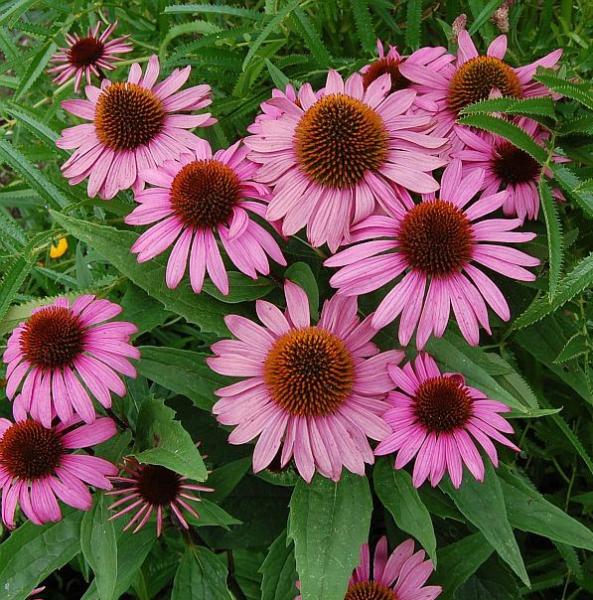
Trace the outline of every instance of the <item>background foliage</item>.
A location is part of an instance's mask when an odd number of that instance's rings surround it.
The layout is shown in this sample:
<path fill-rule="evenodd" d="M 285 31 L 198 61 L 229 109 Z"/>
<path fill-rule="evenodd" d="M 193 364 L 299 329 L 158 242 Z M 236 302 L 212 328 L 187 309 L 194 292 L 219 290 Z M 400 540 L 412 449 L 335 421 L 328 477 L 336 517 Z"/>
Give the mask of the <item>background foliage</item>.
<path fill-rule="evenodd" d="M 136 342 L 141 348 L 140 379 L 129 382 L 129 395 L 115 409 L 131 428 L 101 448 L 101 454 L 114 460 L 130 450 L 198 479 L 211 469 L 209 484 L 217 490 L 204 501 L 200 519 L 184 538 L 172 527 L 159 542 L 149 527 L 132 537 L 106 521 L 106 502 L 98 493 L 92 513 L 66 512 L 64 521 L 39 528 L 28 522 L 10 535 L 5 532 L 0 547 L 0 588 L 4 598 L 22 599 L 42 580 L 47 584 L 46 598 L 134 598 L 286 600 L 295 594 L 296 567 L 315 592 L 310 598 L 342 600 L 346 577 L 357 561 L 359 544 L 387 530 L 392 543 L 412 534 L 438 565 L 434 579 L 444 586 L 444 599 L 590 598 L 593 594 L 593 428 L 592 311 L 593 125 L 593 4 L 588 0 L 531 0 L 516 2 L 510 10 L 509 61 L 525 64 L 559 46 L 566 49 L 559 74 L 540 79 L 565 97 L 561 103 L 506 101 L 467 108 L 464 123 L 500 133 L 546 165 L 551 155 L 486 113 L 495 109 L 535 117 L 551 129 L 553 143 L 575 162 L 555 168 L 555 183 L 564 189 L 568 202 L 556 205 L 542 183 L 543 216 L 533 226 L 540 234 L 528 249 L 544 261 L 534 284 L 502 284 L 516 318 L 509 324 L 499 323 L 480 349 L 469 348 L 453 330 L 443 339 L 431 342 L 429 349 L 447 369 L 463 372 L 471 383 L 512 406 L 521 455 L 506 454 L 499 471 L 488 470 L 484 485 L 466 479 L 458 492 L 448 484 L 414 491 L 408 473 L 393 471 L 387 460 L 380 460 L 366 479 L 346 475 L 338 485 L 318 477 L 309 487 L 288 471 L 250 475 L 250 446 L 232 447 L 210 414 L 214 389 L 225 382 L 203 363 L 209 344 L 227 333 L 222 318 L 230 312 L 253 315 L 251 300 L 265 296 L 281 302 L 282 270 L 254 283 L 236 274 L 230 297 L 221 297 L 211 285 L 198 297 L 187 286 L 171 292 L 164 285 L 164 258 L 140 267 L 128 250 L 137 235 L 122 224 L 134 204 L 128 191 L 109 202 L 87 199 L 84 184 L 70 189 L 58 170 L 66 154 L 54 147 L 58 132 L 70 123 L 59 102 L 74 95 L 70 85 L 55 89 L 44 70 L 66 31 L 83 31 L 100 17 L 120 22 L 118 33 L 131 33 L 136 50 L 115 72 L 120 78 L 130 64 L 157 52 L 165 72 L 190 63 L 192 83 L 207 82 L 214 90 L 213 112 L 220 122 L 203 133 L 216 148 L 228 145 L 242 135 L 271 88 L 308 81 L 319 88 L 330 65 L 348 75 L 372 60 L 377 36 L 407 52 L 425 44 L 452 46 L 450 24 L 461 12 L 468 15 L 468 28 L 482 48 L 499 32 L 490 18 L 503 1 L 271 0 L 174 5 L 170 0 L 86 1 L 0 0 L 0 230 L 0 337 L 52 295 L 90 292 L 116 299 L 126 308 L 123 317 L 140 326 Z M 315 306 L 330 293 L 319 255 L 295 238 L 288 246 L 290 277 L 304 285 Z M 70 249 L 60 260 L 49 259 L 49 243 L 67 233 Z M 154 426 L 162 434 L 159 448 L 149 448 Z M 379 340 L 387 349 L 395 334 L 390 327 Z M 205 466 L 190 442 L 190 436 L 207 456 Z M 170 449 L 187 447 L 183 460 L 173 458 Z M 1 410 L 8 415 L 10 408 L 0 387 Z M 377 297 L 370 297 L 363 308 L 376 306 Z"/>

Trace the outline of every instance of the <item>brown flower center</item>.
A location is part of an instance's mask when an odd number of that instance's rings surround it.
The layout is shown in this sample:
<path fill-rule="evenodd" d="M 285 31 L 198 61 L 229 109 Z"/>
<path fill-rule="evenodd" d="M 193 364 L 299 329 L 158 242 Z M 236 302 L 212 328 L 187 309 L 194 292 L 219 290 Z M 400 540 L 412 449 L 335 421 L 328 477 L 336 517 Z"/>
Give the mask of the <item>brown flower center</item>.
<path fill-rule="evenodd" d="M 375 581 L 364 581 L 350 585 L 344 600 L 397 600 L 397 597 L 394 591 L 388 587 Z"/>
<path fill-rule="evenodd" d="M 363 84 L 365 89 L 374 81 L 384 74 L 388 73 L 391 77 L 391 87 L 389 93 L 408 88 L 411 82 L 401 74 L 399 69 L 400 61 L 391 58 L 385 57 L 377 60 L 370 64 L 368 68 L 363 75 Z"/>
<path fill-rule="evenodd" d="M 520 98 L 522 94 L 522 87 L 518 77 L 512 68 L 498 58 L 485 56 L 479 56 L 464 63 L 455 73 L 449 85 L 448 103 L 451 110 L 457 112 L 467 105 L 489 98 L 493 89 L 498 89 L 503 96 Z"/>
<path fill-rule="evenodd" d="M 404 254 L 411 267 L 431 276 L 445 276 L 459 271 L 464 265 L 470 261 L 472 255 L 473 239 L 470 222 L 461 210 L 448 201 L 435 200 L 420 203 L 408 212 L 400 225 L 399 232 L 400 251 Z"/>
<path fill-rule="evenodd" d="M 227 223 L 231 216 L 233 208 L 241 199 L 240 181 L 233 169 L 216 159 L 208 159 L 195 161 L 183 167 L 176 176 L 173 182 L 171 192 L 171 203 L 177 215 L 186 226 L 197 228 L 208 228 Z"/>
<path fill-rule="evenodd" d="M 69 60 L 71 64 L 77 67 L 86 67 L 94 64 L 103 56 L 104 44 L 96 38 L 91 36 L 80 39 L 68 50 Z"/>
<path fill-rule="evenodd" d="M 281 407 L 293 415 L 306 416 L 320 416 L 333 414 L 350 394 L 354 379 L 354 366 L 352 358 L 343 341 L 329 331 L 313 326 L 300 329 L 292 330 L 278 339 L 272 347 L 264 363 L 264 380 L 270 390 L 273 400 Z"/>
<path fill-rule="evenodd" d="M 60 464 L 64 451 L 60 438 L 52 429 L 47 429 L 35 420 L 25 420 L 14 424 L 7 429 L 0 441 L 0 465 L 14 478 L 25 480 L 34 480 L 53 473 Z"/>
<path fill-rule="evenodd" d="M 179 496 L 181 477 L 173 471 L 162 466 L 146 464 L 140 466 L 137 485 L 140 495 L 145 501 L 154 506 L 167 506 Z"/>
<path fill-rule="evenodd" d="M 347 188 L 360 182 L 367 170 L 375 171 L 380 168 L 386 159 L 388 151 L 388 134 L 381 118 L 377 112 L 363 102 L 344 94 L 332 94 L 323 97 L 307 110 L 299 122 L 295 130 L 295 149 L 298 163 L 305 174 L 316 183 L 333 188 Z"/>
<path fill-rule="evenodd" d="M 496 176 L 505 184 L 513 184 L 524 183 L 536 180 L 541 172 L 541 166 L 536 160 L 527 153 L 508 142 L 502 142 L 497 146 L 495 156 L 492 160 L 491 166 Z"/>
<path fill-rule="evenodd" d="M 161 131 L 165 116 L 165 111 L 161 101 L 152 91 L 133 83 L 113 83 L 102 92 L 97 102 L 95 116 L 95 124 L 97 135 L 101 142 L 113 150 L 131 150 L 148 143 Z"/>
<path fill-rule="evenodd" d="M 34 366 L 47 369 L 53 369 L 69 365 L 84 349 L 84 332 L 83 327 L 77 316 L 65 307 L 50 306 L 32 315 L 25 324 L 20 339 L 20 347 L 26 359 Z"/>
<path fill-rule="evenodd" d="M 414 410 L 417 419 L 429 432 L 440 433 L 450 432 L 463 427 L 472 415 L 472 408 L 473 402 L 464 384 L 459 376 L 439 376 L 427 380 L 422 383 L 416 393 L 414 400 L 415 405 Z"/>

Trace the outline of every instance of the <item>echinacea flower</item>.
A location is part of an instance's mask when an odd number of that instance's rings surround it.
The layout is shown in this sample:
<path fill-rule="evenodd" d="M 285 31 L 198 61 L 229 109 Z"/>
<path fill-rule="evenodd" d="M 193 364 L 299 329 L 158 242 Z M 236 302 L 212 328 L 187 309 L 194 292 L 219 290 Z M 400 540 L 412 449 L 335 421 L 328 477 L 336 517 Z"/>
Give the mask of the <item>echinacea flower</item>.
<path fill-rule="evenodd" d="M 455 131 L 465 148 L 454 155 L 463 162 L 465 172 L 469 174 L 476 169 L 485 170 L 484 193 L 491 194 L 503 189 L 507 190 L 508 194 L 502 208 L 505 215 L 519 217 L 522 222 L 526 219 L 537 219 L 539 213 L 540 203 L 538 188 L 542 167 L 534 158 L 508 141 L 488 132 L 477 132 L 465 127 L 455 126 Z M 543 147 L 549 136 L 549 132 L 544 129 L 534 120 L 520 117 L 516 123 L 537 143 Z M 567 162 L 568 158 L 555 154 L 553 158 L 554 162 Z M 565 198 L 559 190 L 553 189 L 554 196 L 559 199 Z M 552 176 L 551 170 L 546 168 L 545 175 Z"/>
<path fill-rule="evenodd" d="M 433 132 L 436 136 L 446 136 L 450 134 L 461 109 L 468 105 L 497 95 L 515 98 L 525 98 L 552 95 L 546 87 L 533 79 L 538 67 L 553 68 L 562 56 L 562 50 L 558 49 L 527 65 L 515 68 L 507 64 L 504 60 L 507 48 L 507 35 L 501 35 L 495 38 L 488 47 L 486 56 L 480 56 L 467 30 L 461 30 L 458 36 L 458 49 L 456 61 L 435 72 L 425 66 L 406 62 L 400 66 L 400 73 L 415 84 L 414 87 L 424 99 L 435 102 L 440 106 L 436 116 L 437 124 Z M 453 135 L 453 143 L 458 142 L 457 137 Z"/>
<path fill-rule="evenodd" d="M 105 408 L 111 407 L 111 392 L 124 397 L 126 388 L 118 373 L 131 377 L 136 377 L 136 371 L 129 359 L 139 359 L 140 353 L 130 342 L 130 336 L 138 331 L 133 323 L 110 320 L 122 312 L 122 306 L 104 299 L 97 299 L 92 295 L 82 295 L 71 303 L 67 298 L 58 298 L 51 304 L 35 309 L 30 317 L 14 329 L 8 341 L 3 360 L 8 364 L 6 396 L 10 399 L 16 397 L 15 404 L 49 428 L 55 413 L 63 421 L 68 421 L 75 412 L 87 423 L 94 422 L 96 415 L 91 396 L 95 397 Z"/>
<path fill-rule="evenodd" d="M 140 171 L 161 166 L 166 160 L 178 158 L 182 153 L 201 147 L 203 140 L 186 130 L 196 127 L 206 127 L 217 122 L 208 114 L 177 114 L 204 108 L 210 104 L 210 86 L 204 84 L 178 91 L 189 78 L 191 67 L 175 69 L 168 78 L 157 84 L 160 68 L 157 56 L 153 55 L 149 60 L 144 76 L 138 62 L 131 66 L 127 82 L 112 82 L 104 78 L 100 89 L 90 85 L 84 88 L 88 99 L 75 99 L 62 102 L 62 107 L 69 112 L 90 122 L 65 129 L 55 144 L 62 149 L 77 149 L 62 167 L 63 174 L 72 186 L 89 177 L 87 193 L 91 198 L 98 194 L 103 199 L 112 199 L 119 191 L 133 187 L 134 191 L 142 189 L 143 181 L 137 176 Z"/>
<path fill-rule="evenodd" d="M 519 250 L 502 244 L 526 242 L 534 239 L 535 233 L 514 231 L 522 222 L 518 219 L 481 218 L 501 208 L 509 193 L 505 191 L 490 195 L 482 194 L 478 200 L 468 204 L 483 186 L 484 172 L 477 169 L 465 177 L 460 160 L 454 160 L 443 172 L 439 197 L 427 196 L 418 204 L 411 203 L 391 216 L 372 216 L 353 228 L 353 240 L 359 242 L 326 260 L 325 266 L 342 267 L 330 280 L 331 285 L 339 289 L 339 294 L 353 296 L 371 292 L 393 281 L 397 282 L 379 304 L 372 321 L 374 327 L 379 330 L 400 315 L 399 342 L 406 346 L 417 328 L 416 345 L 422 349 L 432 333 L 441 338 L 448 324 L 451 307 L 463 336 L 472 345 L 479 344 L 479 326 L 490 332 L 487 303 L 502 320 L 510 319 L 510 309 L 503 295 L 493 281 L 478 267 L 484 267 L 516 280 L 531 281 L 536 277 L 523 267 L 539 265 L 538 260 Z"/>
<path fill-rule="evenodd" d="M 389 93 L 390 76 L 386 74 L 373 81 L 365 91 L 362 75 L 355 73 L 344 82 L 339 72 L 330 69 L 325 88 L 316 93 L 308 82 L 301 87 L 295 100 L 285 94 L 268 99 L 264 106 L 278 108 L 282 114 L 269 110 L 256 121 L 256 133 L 246 138 L 245 143 L 252 151 L 248 158 L 261 165 L 256 180 L 271 186 L 272 194 L 266 215 L 269 221 L 282 221 L 282 232 L 291 236 L 306 226 L 308 240 L 314 246 L 328 245 L 333 252 L 348 237 L 351 225 L 381 208 L 386 211 L 400 204 L 399 196 L 401 188 L 419 192 L 433 192 L 439 187 L 430 173 L 445 163 L 435 156 L 446 145 L 446 140 L 422 132 L 431 124 L 431 116 L 406 114 L 414 102 L 417 93 L 408 89 Z"/>
<path fill-rule="evenodd" d="M 119 509 L 109 520 L 115 519 L 131 512 L 136 511 L 134 515 L 123 528 L 124 532 L 135 525 L 133 533 L 137 532 L 148 522 L 152 515 L 156 513 L 156 524 L 157 538 L 162 534 L 165 512 L 169 508 L 183 528 L 188 529 L 188 524 L 183 515 L 184 510 L 197 519 L 199 515 L 196 511 L 187 501 L 200 502 L 200 498 L 194 492 L 214 492 L 212 488 L 188 482 L 188 479 L 163 466 L 139 463 L 135 458 L 129 457 L 124 460 L 122 475 L 109 478 L 116 484 L 116 488 L 106 494 L 112 496 L 122 496 L 111 505 L 110 509 Z"/>
<path fill-rule="evenodd" d="M 12 530 L 15 526 L 14 516 L 17 504 L 29 520 L 36 524 L 59 521 L 62 517 L 58 499 L 68 505 L 80 510 L 88 511 L 93 503 L 87 484 L 99 489 L 111 489 L 111 484 L 107 477 L 117 474 L 117 467 L 102 458 L 70 451 L 90 447 L 108 440 L 116 434 L 116 426 L 112 419 L 105 417 L 98 418 L 91 424 L 80 425 L 80 420 L 74 417 L 64 422 L 47 427 L 19 410 L 15 412 L 16 419 L 14 423 L 5 418 L 0 419 L 0 486 L 2 493 L 2 519 L 5 525 Z"/>
<path fill-rule="evenodd" d="M 215 392 L 221 398 L 212 409 L 221 424 L 236 426 L 229 436 L 230 444 L 244 444 L 258 437 L 253 456 L 253 470 L 258 472 L 266 468 L 275 458 L 281 447 L 280 464 L 284 468 L 293 457 L 297 470 L 306 481 L 310 482 L 316 470 L 335 481 L 339 480 L 343 466 L 355 474 L 365 475 L 365 463 L 371 464 L 375 461 L 368 439 L 381 440 L 390 430 L 380 416 L 386 408 L 384 397 L 393 385 L 387 373 L 387 364 L 400 362 L 404 353 L 395 350 L 381 353 L 371 340 L 376 332 L 371 326 L 371 317 L 359 321 L 356 298 L 335 297 L 324 303 L 319 323 L 311 325 L 308 297 L 298 285 L 287 280 L 284 287 L 287 309 L 285 313 L 271 303 L 261 300 L 256 301 L 256 312 L 263 326 L 237 315 L 226 316 L 225 323 L 237 340 L 223 340 L 211 345 L 215 356 L 208 359 L 209 366 L 218 373 L 243 379 Z"/>
<path fill-rule="evenodd" d="M 349 582 L 348 589 L 344 600 L 433 600 L 441 594 L 442 588 L 438 586 L 424 586 L 433 571 L 433 566 L 430 560 L 425 560 L 425 550 L 414 551 L 414 541 L 409 539 L 400 544 L 389 555 L 387 539 L 384 535 L 376 545 L 372 569 L 369 545 L 365 543 L 361 546 L 359 566 L 355 570 Z M 294 600 L 302 600 L 300 595 Z"/>
<path fill-rule="evenodd" d="M 265 186 L 253 180 L 257 165 L 246 159 L 247 149 L 238 142 L 227 149 L 220 150 L 213 154 L 209 144 L 204 141 L 196 152 L 182 154 L 179 161 L 167 161 L 157 169 L 141 172 L 142 179 L 156 186 L 136 193 L 136 199 L 140 204 L 125 220 L 127 224 L 138 225 L 155 224 L 139 237 L 132 247 L 132 252 L 138 254 L 138 262 L 147 262 L 173 245 L 166 271 L 166 283 L 169 288 L 177 287 L 184 275 L 189 261 L 189 272 L 192 288 L 197 294 L 201 291 L 206 271 L 218 289 L 224 294 L 229 293 L 229 281 L 217 242 L 218 237 L 231 261 L 240 271 L 254 279 L 260 274 L 269 275 L 268 255 L 282 266 L 286 264 L 280 248 L 271 234 L 251 218 L 250 213 L 264 215 L 268 191 Z"/>
<path fill-rule="evenodd" d="M 62 48 L 50 59 L 56 65 L 48 70 L 55 74 L 54 83 L 60 85 L 73 78 L 75 91 L 78 93 L 83 77 L 90 86 L 92 74 L 98 77 L 104 76 L 103 71 L 113 70 L 119 54 L 126 53 L 133 50 L 132 45 L 127 42 L 129 34 L 107 41 L 117 26 L 117 22 L 108 25 L 100 35 L 101 22 L 98 22 L 94 28 L 89 28 L 86 36 L 82 37 L 76 34 L 65 34 L 67 48 Z"/>
<path fill-rule="evenodd" d="M 459 488 L 462 481 L 464 463 L 476 480 L 482 481 L 484 477 L 484 462 L 476 446 L 476 442 L 482 447 L 494 466 L 498 466 L 497 452 L 492 439 L 518 452 L 518 447 L 502 434 L 513 434 L 513 428 L 499 413 L 509 412 L 510 408 L 502 403 L 488 398 L 481 391 L 466 384 L 462 375 L 453 373 L 441 373 L 434 359 L 423 352 L 415 359 L 414 364 L 408 363 L 402 368 L 391 364 L 389 371 L 397 389 L 388 396 L 391 406 L 383 416 L 392 429 L 392 434 L 380 443 L 374 452 L 379 456 L 397 452 L 394 468 L 401 469 L 416 457 L 413 472 L 413 486 L 420 487 L 427 478 L 433 487 L 439 483 L 447 471 L 455 488 Z"/>

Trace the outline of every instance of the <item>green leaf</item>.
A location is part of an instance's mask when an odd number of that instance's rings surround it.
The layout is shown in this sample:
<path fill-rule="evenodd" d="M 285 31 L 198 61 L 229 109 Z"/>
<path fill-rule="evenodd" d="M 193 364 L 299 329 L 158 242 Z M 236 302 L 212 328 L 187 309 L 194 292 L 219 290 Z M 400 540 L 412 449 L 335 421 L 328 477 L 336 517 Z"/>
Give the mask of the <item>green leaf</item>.
<path fill-rule="evenodd" d="M 232 271 L 228 273 L 230 292 L 226 295 L 222 294 L 214 285 L 210 280 L 204 281 L 203 291 L 213 297 L 222 302 L 232 304 L 248 301 L 252 301 L 267 295 L 274 287 L 274 283 L 268 278 L 261 276 L 254 280 L 241 273 Z"/>
<path fill-rule="evenodd" d="M 468 520 L 477 527 L 503 560 L 511 567 L 525 585 L 529 586 L 529 580 L 522 557 L 507 516 L 505 501 L 501 484 L 490 462 L 485 460 L 485 478 L 483 483 L 478 482 L 471 476 L 466 473 L 462 486 L 456 490 L 449 480 L 439 485 L 453 500 L 456 506 Z"/>
<path fill-rule="evenodd" d="M 293 544 L 288 542 L 286 531 L 283 531 L 281 535 L 273 542 L 263 563 L 260 569 L 262 574 L 261 595 L 261 600 L 282 600 L 295 597 L 297 576 Z"/>
<path fill-rule="evenodd" d="M 284 90 L 290 81 L 288 77 L 277 67 L 268 59 L 266 57 L 265 63 L 271 78 L 275 86 L 280 90 Z"/>
<path fill-rule="evenodd" d="M 7 24 L 10 28 L 16 21 L 16 20 L 40 0 L 17 0 L 12 2 L 10 7 L 5 10 L 0 16 L 0 25 Z"/>
<path fill-rule="evenodd" d="M 551 163 L 549 166 L 553 172 L 555 180 L 567 195 L 572 200 L 583 210 L 588 218 L 593 218 L 593 192 L 589 191 L 583 187 L 583 183 L 576 174 L 572 172 L 569 168 L 562 164 L 558 163 Z"/>
<path fill-rule="evenodd" d="M 319 291 L 316 277 L 308 264 L 303 262 L 298 262 L 291 265 L 284 273 L 284 277 L 302 287 L 308 296 L 311 316 L 315 319 L 317 319 L 320 301 L 319 296 Z"/>
<path fill-rule="evenodd" d="M 81 525 L 80 544 L 84 556 L 95 574 L 95 582 L 100 600 L 111 600 L 114 596 L 117 577 L 117 541 L 113 522 L 109 520 L 110 513 L 107 508 L 107 496 L 96 494 L 93 509 L 84 514 Z"/>
<path fill-rule="evenodd" d="M 367 52 L 372 52 L 375 47 L 376 38 L 374 28 L 369 10 L 369 4 L 368 0 L 350 0 L 356 29 L 362 48 Z"/>
<path fill-rule="evenodd" d="M 588 338 L 580 333 L 577 333 L 569 339 L 562 349 L 562 350 L 554 360 L 554 363 L 561 364 L 572 360 L 590 351 L 588 343 Z"/>
<path fill-rule="evenodd" d="M 79 510 L 68 511 L 63 520 L 40 527 L 28 521 L 12 533 L 9 538 L 0 545 L 0 587 L 3 591 L 3 600 L 24 600 L 34 588 L 54 571 L 60 568 L 74 558 L 80 552 L 80 526 L 82 514 Z"/>
<path fill-rule="evenodd" d="M 140 348 L 141 358 L 137 366 L 139 373 L 147 378 L 172 391 L 190 398 L 198 408 L 209 411 L 216 400 L 214 391 L 228 384 L 227 380 L 212 371 L 205 362 L 206 354 L 172 348 L 144 346 Z"/>
<path fill-rule="evenodd" d="M 491 17 L 494 13 L 500 6 L 504 0 L 489 0 L 475 19 L 470 27 L 468 33 L 473 36 Z"/>
<path fill-rule="evenodd" d="M 20 224 L 13 218 L 7 210 L 0 208 L 0 242 L 5 248 L 11 252 L 24 246 L 27 240 L 26 235 Z"/>
<path fill-rule="evenodd" d="M 53 151 L 62 154 L 66 154 L 57 148 L 55 143 L 59 136 L 55 131 L 40 121 L 32 114 L 21 106 L 10 104 L 1 104 L 0 107 L 14 118 Z"/>
<path fill-rule="evenodd" d="M 195 527 L 217 526 L 229 530 L 231 525 L 239 525 L 243 522 L 235 518 L 222 508 L 203 495 L 201 495 L 199 504 L 193 504 L 194 508 L 199 515 L 199 519 L 188 513 L 185 516 L 188 522 Z"/>
<path fill-rule="evenodd" d="M 593 111 L 593 95 L 589 86 L 585 84 L 572 83 L 555 75 L 544 73 L 539 73 L 534 78 L 541 83 L 553 91 L 577 101 L 589 109 Z"/>
<path fill-rule="evenodd" d="M 303 39 L 307 47 L 311 52 L 314 58 L 319 65 L 323 67 L 328 67 L 332 61 L 332 57 L 329 51 L 323 42 L 317 30 L 305 12 L 300 7 L 296 7 L 291 16 L 291 20 L 297 32 Z"/>
<path fill-rule="evenodd" d="M 413 50 L 418 49 L 420 45 L 422 13 L 422 0 L 407 0 L 407 12 L 405 38 L 405 42 L 406 46 Z"/>
<path fill-rule="evenodd" d="M 124 275 L 150 295 L 158 300 L 169 310 L 184 317 L 188 321 L 197 325 L 204 331 L 225 335 L 229 334 L 222 319 L 226 313 L 226 306 L 205 294 L 195 294 L 187 284 L 182 282 L 179 288 L 171 291 L 166 285 L 165 280 L 166 260 L 161 256 L 145 264 L 138 264 L 136 258 L 129 250 L 138 237 L 135 233 L 77 219 L 54 211 L 49 211 L 54 220 L 76 238 L 84 242 L 105 258 Z"/>
<path fill-rule="evenodd" d="M 593 255 L 589 255 L 581 260 L 573 269 L 558 282 L 556 294 L 553 298 L 548 294 L 535 299 L 529 307 L 513 322 L 513 329 L 522 329 L 544 318 L 557 310 L 576 296 L 584 291 L 593 284 Z"/>
<path fill-rule="evenodd" d="M 0 160 L 8 165 L 23 178 L 31 188 L 37 192 L 50 206 L 59 207 L 64 207 L 70 203 L 65 196 L 44 176 L 40 170 L 36 167 L 17 149 L 12 144 L 5 140 L 0 140 Z"/>
<path fill-rule="evenodd" d="M 224 600 L 232 598 L 227 586 L 226 581 L 228 574 L 227 568 L 222 560 L 206 547 L 188 547 L 182 558 L 175 576 L 171 600 L 208 599 Z"/>
<path fill-rule="evenodd" d="M 553 197 L 549 185 L 541 178 L 539 184 L 539 193 L 546 224 L 548 242 L 549 262 L 549 296 L 552 300 L 556 293 L 561 275 L 564 253 L 564 244 L 562 232 L 562 227 L 558 212 L 557 204 Z"/>
<path fill-rule="evenodd" d="M 137 427 L 137 441 L 141 448 L 147 448 L 134 454 L 139 462 L 163 466 L 191 479 L 202 482 L 207 479 L 207 471 L 202 458 L 189 433 L 185 430 L 180 422 L 174 419 L 175 411 L 165 405 L 164 401 L 150 398 L 144 401 L 140 408 Z"/>
<path fill-rule="evenodd" d="M 50 59 L 57 49 L 57 45 L 52 41 L 43 45 L 39 51 L 34 57 L 30 63 L 26 71 L 20 80 L 19 85 L 15 94 L 15 100 L 19 100 L 33 85 L 35 83 L 46 67 Z"/>
<path fill-rule="evenodd" d="M 161 303 L 149 296 L 141 289 L 141 288 L 129 283 L 120 303 L 124 310 L 120 317 L 122 320 L 134 323 L 138 328 L 138 335 L 152 330 L 163 323 L 174 314 L 164 310 Z"/>
<path fill-rule="evenodd" d="M 333 482 L 317 474 L 310 485 L 299 479 L 291 498 L 288 535 L 294 542 L 296 563 L 301 585 L 302 600 L 343 600 L 346 593 L 349 577 L 358 563 L 360 546 L 367 541 L 372 509 L 372 500 L 367 478 L 343 472 L 339 482 Z"/>
<path fill-rule="evenodd" d="M 469 115 L 458 120 L 460 124 L 485 130 L 507 139 L 517 147 L 530 155 L 541 164 L 546 163 L 548 157 L 545 149 L 537 144 L 530 135 L 518 126 L 506 120 L 488 115 Z"/>
<path fill-rule="evenodd" d="M 195 20 L 190 22 L 176 25 L 169 28 L 165 37 L 160 45 L 159 52 L 159 57 L 164 57 L 168 46 L 172 40 L 181 35 L 196 34 L 206 35 L 220 32 L 222 29 L 215 24 L 204 20 Z"/>
<path fill-rule="evenodd" d="M 164 14 L 185 13 L 220 14 L 222 15 L 235 16 L 247 19 L 256 20 L 262 20 L 262 14 L 254 10 L 230 6 L 207 4 L 186 4 L 184 5 L 172 5 L 165 7 Z"/>
<path fill-rule="evenodd" d="M 489 558 L 494 550 L 482 534 L 478 532 L 443 548 L 438 553 L 439 566 L 434 579 L 444 588 L 439 600 L 453 600 L 457 589 L 474 574 L 483 563 Z"/>
<path fill-rule="evenodd" d="M 503 465 L 500 472 L 501 476 L 501 483 L 509 521 L 514 528 L 539 535 L 564 544 L 593 551 L 593 532 L 575 519 L 547 500 L 537 491 L 527 484 L 507 467 Z"/>
<path fill-rule="evenodd" d="M 373 480 L 375 491 L 381 502 L 390 512 L 399 528 L 413 536 L 418 540 L 431 558 L 435 567 L 437 562 L 436 547 L 436 541 L 431 517 L 426 507 L 420 498 L 417 490 L 413 487 L 411 477 L 406 471 L 393 469 L 392 459 L 382 458 L 376 464 L 373 471 Z"/>
<path fill-rule="evenodd" d="M 487 99 L 462 107 L 461 114 L 466 115 L 499 112 L 511 114 L 542 116 L 553 118 L 555 117 L 554 104 L 551 98 L 543 97 L 520 99 L 505 97 L 500 98 Z"/>

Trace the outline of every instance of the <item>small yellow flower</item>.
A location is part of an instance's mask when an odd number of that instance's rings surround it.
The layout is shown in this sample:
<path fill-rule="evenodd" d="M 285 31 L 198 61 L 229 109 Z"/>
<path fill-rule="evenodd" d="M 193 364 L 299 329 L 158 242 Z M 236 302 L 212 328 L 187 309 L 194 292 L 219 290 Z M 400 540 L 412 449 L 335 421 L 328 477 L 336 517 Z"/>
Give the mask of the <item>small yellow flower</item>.
<path fill-rule="evenodd" d="M 62 257 L 66 253 L 68 249 L 68 242 L 66 237 L 62 237 L 54 244 L 53 242 L 50 248 L 50 258 L 55 259 Z"/>

